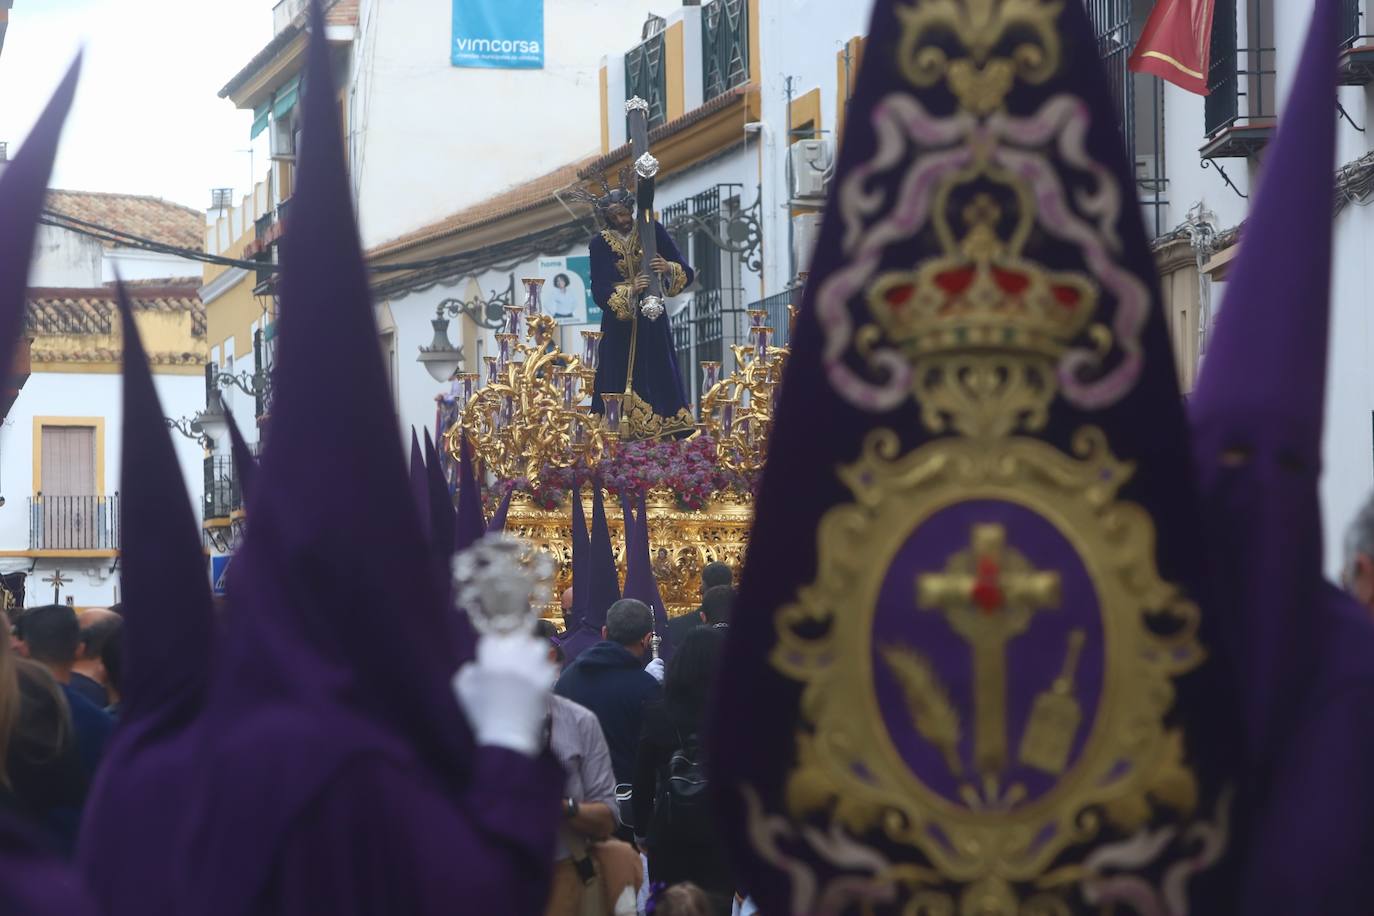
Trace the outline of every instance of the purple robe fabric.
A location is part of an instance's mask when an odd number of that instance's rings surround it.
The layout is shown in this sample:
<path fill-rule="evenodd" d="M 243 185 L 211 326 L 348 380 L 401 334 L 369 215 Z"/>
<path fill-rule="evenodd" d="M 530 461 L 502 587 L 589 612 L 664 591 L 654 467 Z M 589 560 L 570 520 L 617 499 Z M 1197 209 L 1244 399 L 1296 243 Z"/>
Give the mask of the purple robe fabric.
<path fill-rule="evenodd" d="M 22 146 L 0 175 L 0 379 L 8 379 L 16 346 L 25 323 L 27 282 L 40 215 L 46 198 L 48 183 L 61 132 L 74 96 L 81 67 L 80 57 L 76 58 Z M 38 916 L 95 916 L 99 911 L 74 869 L 50 856 L 48 851 L 24 826 L 0 814 L 0 913 L 23 913 Z"/>
<path fill-rule="evenodd" d="M 960 181 L 959 157 L 976 155 L 975 128 L 993 145 L 1003 128 L 1009 177 L 984 186 L 1002 209 L 998 240 L 1005 243 L 1015 206 L 1007 185 L 1057 175 L 1022 193 L 1046 222 L 1072 215 L 1077 234 L 1056 235 L 1037 222 L 1028 229 L 1020 257 L 1037 269 L 1093 277 L 1109 260 L 1115 288 L 1095 282 L 1093 319 L 1111 332 L 1111 348 L 1099 358 L 1056 366 L 1059 389 L 1042 424 L 1015 433 L 1071 457 L 1081 429 L 1101 429 L 1112 454 L 1132 467 L 1118 498 L 1148 511 L 1155 535 L 1148 556 L 1162 581 L 1198 597 L 1203 576 L 1199 510 L 1192 483 L 1189 437 L 1151 257 L 1111 99 L 1082 3 L 1053 6 L 1056 67 L 1034 84 L 1015 77 L 1004 104 L 981 116 L 961 106 L 945 81 L 925 90 L 914 84 L 913 18 L 938 4 L 877 0 L 824 222 L 792 343 L 739 594 L 720 674 L 708 747 L 722 825 L 740 883 L 765 913 L 857 912 L 863 898 L 882 916 L 913 911 L 911 887 L 883 876 L 883 863 L 929 868 L 932 860 L 877 828 L 848 827 L 844 802 L 858 819 L 865 813 L 862 791 L 796 817 L 796 799 L 828 798 L 828 784 L 788 784 L 797 767 L 800 735 L 813 735 L 802 709 L 803 678 L 786 675 L 780 664 L 831 666 L 830 655 L 783 658 L 782 626 L 814 643 L 836 627 L 851 628 L 841 647 L 873 645 L 874 655 L 846 662 L 833 679 L 864 684 L 864 708 L 853 711 L 889 734 L 862 747 L 874 754 L 880 741 L 900 742 L 901 772 L 930 788 L 953 769 L 911 725 L 910 703 L 876 651 L 905 645 L 921 653 L 950 688 L 964 730 L 955 749 L 966 773 L 971 766 L 972 679 L 969 646 L 936 614 L 917 608 L 917 575 L 938 573 L 969 546 L 972 524 L 996 521 L 1036 567 L 1058 569 L 1066 586 L 1061 609 L 1007 644 L 1007 706 L 1020 722 L 1064 664 L 1068 620 L 1082 620 L 1095 673 L 1106 670 L 1102 638 L 1091 634 L 1106 610 L 1087 587 L 1072 584 L 1081 553 L 1101 545 L 1067 546 L 1041 510 L 1031 513 L 1010 496 L 977 500 L 954 493 L 948 508 L 923 508 L 889 554 L 822 558 L 818 530 L 832 509 L 877 518 L 884 504 L 880 491 L 855 495 L 874 482 L 853 469 L 871 435 L 887 429 L 881 460 L 899 460 L 924 447 L 942 448 L 956 431 L 933 432 L 912 390 L 923 381 L 914 345 L 882 333 L 843 340 L 838 329 L 879 330 L 875 283 L 946 254 L 930 213 L 942 174 Z M 1235 779 L 1233 701 L 1222 666 L 1213 658 L 1172 681 L 1168 726 L 1185 735 L 1186 763 L 1196 778 L 1196 815 L 1224 834 L 1226 785 Z M 1234 862 L 1207 844 L 1190 848 L 1180 841 L 1157 852 L 1193 874 L 1181 883 L 1195 913 L 1232 911 Z M 1100 848 L 1140 838 L 1105 825 L 1052 861 L 1069 867 Z M 810 599 L 837 610 L 823 620 L 790 622 L 784 611 Z M 929 61 L 943 62 L 960 35 L 952 26 L 928 38 Z M 1203 609 L 1197 642 L 1208 652 L 1222 644 L 1217 621 Z M 1095 895 L 1123 892 L 1135 876 L 1128 871 L 1091 883 Z M 1102 913 L 1104 905 L 1086 900 L 1087 881 L 1073 890 L 1067 913 Z M 1046 125 L 1054 111 L 1080 126 L 1057 147 Z M 1150 826 L 1188 832 L 1192 824 L 1161 809 Z M 818 575 L 839 569 L 846 584 L 817 595 Z M 1069 383 L 1102 391 L 1107 380 L 1115 381 L 1111 395 L 1066 397 Z M 953 877 L 938 887 L 957 901 L 971 886 Z M 911 378 L 889 400 L 872 394 L 904 376 Z M 1013 339 L 1010 324 L 987 331 L 989 343 Z M 1102 695 L 1071 686 L 1084 711 Z M 1108 205 L 1093 218 L 1077 210 L 1091 199 Z M 1164 864 L 1142 879 L 1158 894 Z M 841 779 L 863 781 L 869 774 L 857 763 Z M 1028 883 L 1013 886 L 1022 902 L 1039 891 Z M 890 361 L 877 366 L 865 355 L 870 344 Z M 913 842 L 942 843 L 934 828 Z M 830 549 L 850 540 L 830 529 Z M 958 203 L 970 203 L 974 191 L 960 186 Z M 963 806 L 956 789 L 940 796 Z M 952 329 L 944 347 L 961 346 Z M 957 273 L 945 293 L 958 296 Z M 948 58 L 967 65 L 969 51 Z M 1028 125 L 1015 138 L 1010 123 Z"/>
<path fill-rule="evenodd" d="M 0 813 L 0 913 L 28 916 L 94 916 L 111 912 L 99 908 L 78 874 L 65 863 L 49 855 L 43 844 L 33 836 L 27 826 Z"/>
<path fill-rule="evenodd" d="M 192 727 L 204 704 L 210 672 L 215 631 L 209 582 L 198 528 L 124 286 L 118 288 L 124 342 L 121 477 L 123 550 L 122 563 L 125 671 L 119 720 L 87 799 L 76 862 L 108 916 L 168 916 L 176 912 L 169 869 L 177 845 L 196 766 Z"/>
<path fill-rule="evenodd" d="M 439 455 L 427 429 L 424 435 L 425 470 L 427 485 L 428 517 L 431 542 L 436 567 L 435 572 L 441 597 L 445 607 L 451 604 L 452 579 L 451 564 L 456 542 L 456 514 L 451 493 L 444 475 Z"/>
<path fill-rule="evenodd" d="M 1336 126 L 1337 2 L 1317 0 L 1305 50 L 1266 163 L 1190 406 L 1208 542 L 1210 604 L 1229 624 L 1231 658 L 1243 695 L 1245 746 L 1250 766 L 1246 887 L 1236 911 L 1255 914 L 1307 912 L 1338 915 L 1369 912 L 1365 869 L 1374 858 L 1374 790 L 1362 775 L 1374 767 L 1374 625 L 1365 609 L 1324 581 L 1322 527 L 1318 493 L 1327 372 Z"/>
<path fill-rule="evenodd" d="M 459 473 L 459 487 L 456 522 L 455 550 L 462 551 L 476 543 L 487 532 L 483 512 L 481 490 L 476 477 L 470 443 L 465 434 L 461 438 Z"/>
<path fill-rule="evenodd" d="M 666 611 L 656 580 L 652 565 L 651 548 L 648 532 L 646 499 L 642 493 L 638 499 L 638 508 L 633 514 L 633 527 L 627 530 L 626 545 L 626 573 L 624 597 L 640 600 L 652 609 L 654 616 L 655 632 L 660 639 L 659 656 L 665 660 L 670 659 L 673 651 Z"/>
<path fill-rule="evenodd" d="M 438 637 L 450 620 L 430 576 L 429 549 L 407 481 L 405 458 L 390 428 L 362 438 L 353 435 L 359 415 L 383 426 L 394 413 L 380 354 L 347 181 L 322 11 L 314 0 L 300 169 L 290 228 L 282 242 L 283 281 L 272 444 L 264 457 L 248 534 L 230 572 L 236 604 L 200 729 L 203 740 L 184 841 L 174 866 L 181 915 L 299 914 L 306 889 L 329 913 L 393 914 L 397 897 L 411 914 L 449 913 L 458 902 L 472 912 L 534 914 L 543 908 L 562 777 L 550 754 L 532 760 L 474 745 L 449 681 L 468 648 Z M 389 839 L 385 847 L 359 847 L 371 836 Z M 341 384 L 326 368 L 348 364 Z"/>

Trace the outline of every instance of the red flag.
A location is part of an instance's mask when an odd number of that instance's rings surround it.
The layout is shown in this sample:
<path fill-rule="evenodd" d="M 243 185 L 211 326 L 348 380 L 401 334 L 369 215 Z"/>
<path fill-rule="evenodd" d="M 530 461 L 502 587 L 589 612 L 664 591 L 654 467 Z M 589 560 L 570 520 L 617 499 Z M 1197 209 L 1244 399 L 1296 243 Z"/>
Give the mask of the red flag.
<path fill-rule="evenodd" d="M 1130 70 L 1154 75 L 1199 95 L 1209 95 L 1207 76 L 1215 0 L 1157 0 L 1128 64 Z"/>

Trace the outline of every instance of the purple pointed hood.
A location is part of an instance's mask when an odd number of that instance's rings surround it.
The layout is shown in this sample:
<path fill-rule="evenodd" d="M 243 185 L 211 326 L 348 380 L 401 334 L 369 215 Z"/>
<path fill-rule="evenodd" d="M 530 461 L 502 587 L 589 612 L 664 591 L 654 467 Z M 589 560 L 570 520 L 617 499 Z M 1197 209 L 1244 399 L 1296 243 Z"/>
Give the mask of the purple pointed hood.
<path fill-rule="evenodd" d="M 1202 599 L 1202 543 L 1188 432 L 1156 275 L 1110 88 L 1084 4 L 877 1 L 781 388 L 705 746 L 736 880 L 766 913 L 903 913 L 921 909 L 1022 912 L 1042 906 L 1075 916 L 1113 908 L 1149 912 L 1231 912 L 1228 788 L 1239 774 L 1219 632 Z M 1176 796 L 1154 781 L 1166 759 Z"/>
<path fill-rule="evenodd" d="M 444 605 L 448 606 L 452 600 L 452 577 L 451 566 L 456 540 L 456 517 L 452 496 L 445 478 L 439 454 L 427 429 L 424 434 L 425 473 L 427 483 L 428 515 L 431 545 L 435 567 L 436 585 Z"/>
<path fill-rule="evenodd" d="M 589 582 L 584 625 L 599 634 L 606 621 L 606 615 L 609 607 L 621 598 L 619 577 L 606 515 L 603 491 L 599 483 L 593 481 L 593 514 L 589 546 Z"/>
<path fill-rule="evenodd" d="M 231 454 L 235 473 L 238 479 L 241 497 L 245 504 L 251 498 L 258 468 L 258 460 L 245 440 L 233 415 L 226 411 L 231 442 Z"/>
<path fill-rule="evenodd" d="M 430 532 L 430 502 L 428 476 L 425 461 L 425 454 L 422 449 L 416 430 L 412 425 L 411 429 L 408 476 L 411 493 L 420 516 L 422 526 L 426 532 Z"/>
<path fill-rule="evenodd" d="M 505 530 L 506 523 L 514 493 L 514 489 L 510 489 L 501 500 L 496 511 L 487 526 L 487 531 L 492 532 L 501 532 Z"/>
<path fill-rule="evenodd" d="M 571 494 L 572 512 L 571 538 L 572 542 L 572 578 L 573 598 L 572 607 L 565 622 L 565 631 L 571 633 L 581 628 L 585 621 L 590 584 L 590 541 L 582 498 L 582 489 L 578 485 Z"/>
<path fill-rule="evenodd" d="M 49 179 L 61 132 L 73 99 L 81 67 L 79 56 L 71 66 L 22 147 L 0 174 L 0 382 L 8 383 L 15 348 L 25 323 L 27 281 L 39 224 L 38 220 L 46 198 Z"/>
<path fill-rule="evenodd" d="M 459 488 L 456 523 L 455 549 L 459 551 L 466 549 L 482 537 L 486 529 L 482 505 L 481 490 L 476 477 L 469 439 L 465 434 L 460 436 Z"/>
<path fill-rule="evenodd" d="M 125 637 L 125 668 L 119 726 L 106 749 L 103 762 L 91 789 L 79 838 L 78 863 L 109 916 L 148 914 L 168 916 L 175 911 L 166 870 L 191 791 L 194 742 L 188 732 L 205 704 L 215 627 L 201 536 L 123 284 L 118 289 L 124 343 L 121 478 L 123 552 L 121 558 Z"/>
<path fill-rule="evenodd" d="M 472 738 L 448 683 L 462 654 L 451 640 L 434 638 L 450 623 L 433 581 L 429 547 L 407 479 L 406 459 L 388 420 L 395 412 L 376 336 L 367 278 L 355 224 L 321 7 L 312 1 L 299 179 L 281 252 L 282 300 L 274 384 L 273 437 L 262 463 L 249 531 L 230 571 L 235 607 L 202 728 L 206 740 L 183 862 L 177 869 L 186 913 L 244 914 L 267 885 L 281 844 L 308 806 L 348 763 L 365 756 L 411 762 L 457 798 L 467 777 Z M 374 434 L 356 435 L 358 417 L 368 418 Z"/>
<path fill-rule="evenodd" d="M 645 603 L 653 610 L 656 634 L 660 637 L 659 655 L 666 660 L 670 658 L 673 650 L 666 611 L 653 570 L 645 495 L 641 494 L 638 499 L 638 508 L 633 517 L 633 525 L 626 539 L 626 573 L 624 597 L 636 599 Z"/>
<path fill-rule="evenodd" d="M 1283 112 L 1277 137 L 1267 150 L 1260 185 L 1189 404 L 1198 472 L 1206 510 L 1214 606 L 1229 618 L 1239 676 L 1245 687 L 1246 724 L 1251 752 L 1260 758 L 1275 749 L 1274 736 L 1293 715 L 1313 657 L 1312 607 L 1322 586 L 1322 529 L 1318 496 L 1327 369 L 1336 128 L 1336 2 L 1318 0 L 1301 62 Z"/>

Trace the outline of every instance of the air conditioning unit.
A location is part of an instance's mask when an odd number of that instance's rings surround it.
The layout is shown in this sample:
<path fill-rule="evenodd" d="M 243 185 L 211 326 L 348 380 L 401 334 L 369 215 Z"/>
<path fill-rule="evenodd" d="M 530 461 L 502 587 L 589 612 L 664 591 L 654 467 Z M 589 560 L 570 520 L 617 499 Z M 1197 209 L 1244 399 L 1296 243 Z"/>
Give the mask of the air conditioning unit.
<path fill-rule="evenodd" d="M 296 155 L 296 141 L 298 132 L 294 130 L 293 118 L 278 118 L 274 117 L 269 135 L 269 148 L 270 158 L 274 160 L 294 160 Z"/>
<path fill-rule="evenodd" d="M 795 142 L 789 149 L 792 172 L 792 198 L 798 200 L 819 200 L 825 197 L 835 166 L 835 153 L 833 141 L 826 139 L 812 139 Z"/>
<path fill-rule="evenodd" d="M 822 213 L 806 213 L 793 216 L 793 250 L 798 272 L 810 271 L 811 259 L 819 239 Z"/>

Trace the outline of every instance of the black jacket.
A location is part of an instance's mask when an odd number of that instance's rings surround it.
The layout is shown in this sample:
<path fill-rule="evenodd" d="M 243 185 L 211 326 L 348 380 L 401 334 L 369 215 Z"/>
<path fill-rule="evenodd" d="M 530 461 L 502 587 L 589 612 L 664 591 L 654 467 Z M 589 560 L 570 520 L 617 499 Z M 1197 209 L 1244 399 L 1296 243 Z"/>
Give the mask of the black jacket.
<path fill-rule="evenodd" d="M 555 686 L 555 693 L 587 708 L 597 716 L 608 745 L 617 783 L 629 783 L 633 780 L 635 758 L 640 735 L 643 707 L 646 701 L 658 698 L 662 692 L 658 682 L 644 670 L 642 662 L 623 647 L 612 642 L 602 641 L 582 652 L 564 672 Z"/>

